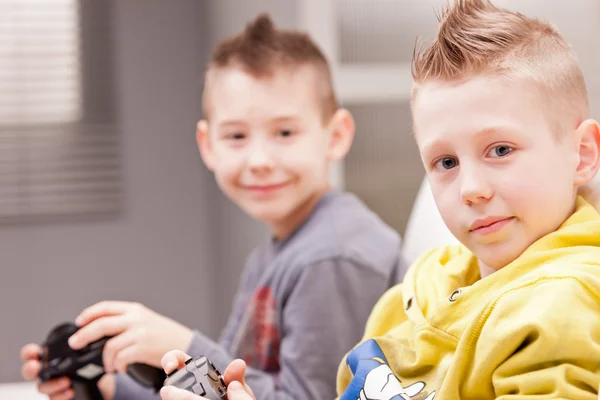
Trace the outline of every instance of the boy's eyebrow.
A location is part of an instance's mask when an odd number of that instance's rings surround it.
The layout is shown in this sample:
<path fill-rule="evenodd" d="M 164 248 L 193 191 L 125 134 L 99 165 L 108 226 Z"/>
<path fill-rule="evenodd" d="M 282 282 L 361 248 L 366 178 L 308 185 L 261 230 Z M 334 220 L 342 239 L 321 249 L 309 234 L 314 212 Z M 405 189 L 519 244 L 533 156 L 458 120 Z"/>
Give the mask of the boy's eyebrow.
<path fill-rule="evenodd" d="M 226 120 L 219 123 L 219 127 L 238 126 L 242 125 L 246 125 L 246 122 L 242 120 Z"/>
<path fill-rule="evenodd" d="M 296 121 L 300 119 L 300 117 L 296 115 L 283 115 L 281 116 L 276 117 L 272 119 L 271 118 L 271 122 L 276 122 L 274 123 L 281 122 L 291 122 Z"/>
<path fill-rule="evenodd" d="M 507 133 L 514 132 L 514 130 L 509 127 L 505 126 L 491 126 L 482 129 L 476 132 L 475 132 L 474 136 L 481 136 L 490 134 L 495 133 Z"/>
<path fill-rule="evenodd" d="M 300 120 L 300 116 L 291 114 L 287 115 L 278 116 L 269 120 L 268 122 L 271 123 L 290 122 L 294 122 Z M 247 122 L 241 119 L 234 119 L 230 120 L 221 121 L 218 126 L 221 127 L 247 125 Z"/>
<path fill-rule="evenodd" d="M 471 138 L 476 138 L 489 135 L 493 133 L 514 133 L 514 130 L 507 126 L 499 126 L 492 126 L 486 127 L 476 131 L 472 134 Z M 425 154 L 429 153 L 435 147 L 442 145 L 448 144 L 449 140 L 448 142 L 443 135 L 441 138 L 433 140 L 424 144 L 422 148 L 422 153 Z"/>

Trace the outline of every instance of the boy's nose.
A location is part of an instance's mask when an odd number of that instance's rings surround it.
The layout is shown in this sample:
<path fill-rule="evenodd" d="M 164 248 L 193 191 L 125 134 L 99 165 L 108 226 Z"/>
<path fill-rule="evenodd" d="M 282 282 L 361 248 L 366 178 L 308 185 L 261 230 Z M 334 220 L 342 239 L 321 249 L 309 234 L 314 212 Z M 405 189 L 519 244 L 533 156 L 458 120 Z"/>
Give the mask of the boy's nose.
<path fill-rule="evenodd" d="M 461 167 L 461 189 L 460 196 L 464 204 L 469 205 L 476 204 L 487 201 L 493 196 L 493 191 L 492 186 L 486 178 L 484 173 L 481 169 L 473 168 L 466 169 Z"/>
<path fill-rule="evenodd" d="M 261 146 L 257 146 L 253 148 L 248 157 L 247 164 L 250 169 L 254 172 L 266 172 L 272 170 L 274 167 L 274 160 L 272 156 L 268 150 L 261 147 Z"/>

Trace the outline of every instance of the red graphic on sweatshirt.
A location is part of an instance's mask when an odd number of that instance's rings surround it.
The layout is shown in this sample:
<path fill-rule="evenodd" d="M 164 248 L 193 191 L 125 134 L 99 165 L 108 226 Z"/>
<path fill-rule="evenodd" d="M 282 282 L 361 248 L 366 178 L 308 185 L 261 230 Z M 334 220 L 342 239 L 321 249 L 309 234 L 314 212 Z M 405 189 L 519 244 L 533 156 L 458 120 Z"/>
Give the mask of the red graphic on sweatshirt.
<path fill-rule="evenodd" d="M 279 356 L 281 336 L 276 324 L 275 301 L 270 287 L 261 287 L 256 291 L 254 295 L 249 301 L 246 312 L 247 324 L 243 342 L 240 348 L 242 357 L 249 366 L 269 372 L 280 372 Z"/>

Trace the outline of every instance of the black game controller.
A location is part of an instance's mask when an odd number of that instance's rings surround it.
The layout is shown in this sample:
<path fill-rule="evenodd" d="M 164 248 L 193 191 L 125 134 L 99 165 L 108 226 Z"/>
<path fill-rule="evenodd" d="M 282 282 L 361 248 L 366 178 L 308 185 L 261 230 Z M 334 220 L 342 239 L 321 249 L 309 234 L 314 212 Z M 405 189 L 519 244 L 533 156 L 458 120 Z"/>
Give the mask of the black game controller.
<path fill-rule="evenodd" d="M 179 370 L 176 370 L 169 374 L 164 382 L 164 386 L 171 385 L 191 392 L 211 400 L 226 400 L 227 396 L 226 392 L 227 388 L 220 372 L 208 358 L 204 356 L 191 358 L 185 362 L 185 367 Z"/>
<path fill-rule="evenodd" d="M 80 329 L 72 323 L 63 323 L 52 329 L 42 347 L 39 357 L 42 365 L 39 377 L 42 382 L 61 377 L 67 377 L 71 379 L 75 395 L 74 400 L 104 400 L 97 386 L 98 382 L 105 372 L 102 360 L 102 353 L 104 346 L 111 337 L 105 337 L 91 344 L 80 350 L 73 350 L 68 343 L 68 338 Z M 167 375 L 160 369 L 144 364 L 133 364 L 128 366 L 127 373 L 142 385 L 153 389 L 158 393 Z"/>

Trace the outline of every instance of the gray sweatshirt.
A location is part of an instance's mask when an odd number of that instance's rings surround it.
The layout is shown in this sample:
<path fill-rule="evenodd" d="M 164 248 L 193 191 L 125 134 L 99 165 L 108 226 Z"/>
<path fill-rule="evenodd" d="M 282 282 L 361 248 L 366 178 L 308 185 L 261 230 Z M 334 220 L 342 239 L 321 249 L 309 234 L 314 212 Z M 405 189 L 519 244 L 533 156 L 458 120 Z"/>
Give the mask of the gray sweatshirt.
<path fill-rule="evenodd" d="M 323 196 L 308 219 L 285 241 L 270 240 L 252 252 L 244 269 L 232 312 L 218 343 L 196 331 L 188 352 L 191 356 L 205 355 L 222 370 L 235 358 L 243 358 L 248 365 L 246 380 L 258 400 L 291 399 L 309 400 L 334 399 L 336 395 L 336 375 L 338 366 L 345 354 L 361 339 L 365 324 L 372 308 L 384 291 L 401 280 L 407 268 L 401 256 L 399 235 L 385 224 L 354 195 L 334 190 Z M 138 385 L 126 375 L 118 375 L 115 400 L 153 400 L 161 397 Z"/>

